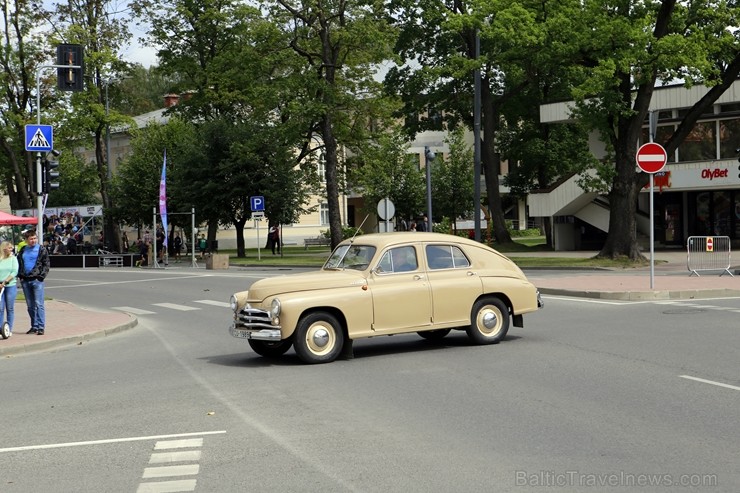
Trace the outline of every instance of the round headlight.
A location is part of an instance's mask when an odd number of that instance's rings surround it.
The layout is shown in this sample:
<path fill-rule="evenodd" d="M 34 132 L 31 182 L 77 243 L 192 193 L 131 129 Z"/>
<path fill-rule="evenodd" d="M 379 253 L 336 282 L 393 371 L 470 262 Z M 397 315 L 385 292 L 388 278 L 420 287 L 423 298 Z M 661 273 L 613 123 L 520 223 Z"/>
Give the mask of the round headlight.
<path fill-rule="evenodd" d="M 235 295 L 231 295 L 229 303 L 232 310 L 232 311 L 236 312 L 237 310 L 238 305 L 236 296 Z"/>
<path fill-rule="evenodd" d="M 280 315 L 281 309 L 281 304 L 278 298 L 276 298 L 272 300 L 271 307 L 271 314 L 273 317 L 277 317 Z"/>

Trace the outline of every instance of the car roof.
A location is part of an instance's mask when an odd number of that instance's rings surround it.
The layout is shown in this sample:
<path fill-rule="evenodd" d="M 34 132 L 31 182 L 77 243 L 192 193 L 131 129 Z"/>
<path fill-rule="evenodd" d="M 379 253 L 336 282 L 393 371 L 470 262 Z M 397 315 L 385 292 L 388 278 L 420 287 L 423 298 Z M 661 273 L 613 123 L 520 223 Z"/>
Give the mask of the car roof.
<path fill-rule="evenodd" d="M 354 239 L 353 243 L 358 244 L 374 246 L 378 248 L 399 244 L 415 242 L 436 242 L 466 244 L 471 246 L 484 247 L 486 246 L 463 237 L 448 234 L 425 232 L 394 232 L 390 233 L 375 233 L 359 235 Z M 351 240 L 345 240 L 341 243 L 346 244 Z"/>

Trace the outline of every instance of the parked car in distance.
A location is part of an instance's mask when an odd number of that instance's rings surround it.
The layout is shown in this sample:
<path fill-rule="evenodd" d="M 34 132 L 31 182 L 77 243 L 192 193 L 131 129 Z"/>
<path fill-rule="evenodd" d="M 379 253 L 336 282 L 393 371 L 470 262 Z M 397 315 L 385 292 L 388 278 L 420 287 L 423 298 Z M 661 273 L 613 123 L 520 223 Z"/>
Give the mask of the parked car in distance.
<path fill-rule="evenodd" d="M 454 330 L 465 330 L 474 344 L 495 344 L 504 338 L 510 326 L 523 327 L 523 315 L 537 310 L 542 304 L 539 292 L 514 263 L 496 250 L 477 242 L 456 236 L 436 233 L 398 232 L 362 235 L 340 243 L 319 271 L 257 280 L 249 289 L 232 295 L 230 304 L 235 316 L 229 330 L 232 336 L 247 340 L 254 352 L 265 357 L 280 357 L 293 346 L 300 359 L 307 363 L 323 363 L 333 361 L 344 351 L 351 352 L 353 339 L 416 332 L 427 340 L 439 340 Z"/>

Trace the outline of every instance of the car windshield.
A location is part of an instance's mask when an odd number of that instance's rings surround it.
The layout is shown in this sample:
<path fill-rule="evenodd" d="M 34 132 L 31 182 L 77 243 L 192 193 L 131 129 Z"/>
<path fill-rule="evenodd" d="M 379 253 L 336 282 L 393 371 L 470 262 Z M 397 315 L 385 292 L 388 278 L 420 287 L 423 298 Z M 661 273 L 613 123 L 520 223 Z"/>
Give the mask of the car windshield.
<path fill-rule="evenodd" d="M 339 245 L 334 251 L 323 267 L 325 269 L 345 269 L 366 270 L 376 252 L 376 248 L 372 246 L 358 245 Z"/>

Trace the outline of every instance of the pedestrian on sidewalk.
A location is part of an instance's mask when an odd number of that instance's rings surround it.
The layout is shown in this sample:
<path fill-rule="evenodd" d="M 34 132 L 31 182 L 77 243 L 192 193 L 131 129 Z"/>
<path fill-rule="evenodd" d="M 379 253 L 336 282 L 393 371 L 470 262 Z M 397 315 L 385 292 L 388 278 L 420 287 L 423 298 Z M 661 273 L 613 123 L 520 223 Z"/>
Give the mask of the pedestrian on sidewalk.
<path fill-rule="evenodd" d="M 16 277 L 18 273 L 19 266 L 18 261 L 13 252 L 14 247 L 12 243 L 8 241 L 2 241 L 0 244 L 0 285 L 2 288 L 2 296 L 0 296 L 0 326 L 7 322 L 9 329 L 8 336 L 12 335 L 14 320 L 14 308 L 17 292 Z"/>
<path fill-rule="evenodd" d="M 26 301 L 29 317 L 32 325 L 27 334 L 45 335 L 44 281 L 49 271 L 49 255 L 47 249 L 38 243 L 38 238 L 35 230 L 29 230 L 25 236 L 27 245 L 22 248 L 18 255 L 19 267 L 18 274 Z"/>

